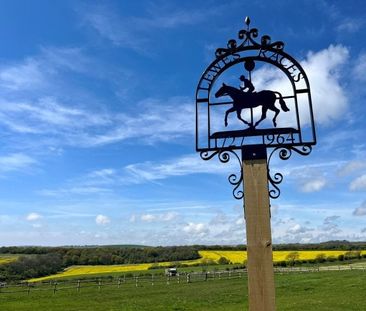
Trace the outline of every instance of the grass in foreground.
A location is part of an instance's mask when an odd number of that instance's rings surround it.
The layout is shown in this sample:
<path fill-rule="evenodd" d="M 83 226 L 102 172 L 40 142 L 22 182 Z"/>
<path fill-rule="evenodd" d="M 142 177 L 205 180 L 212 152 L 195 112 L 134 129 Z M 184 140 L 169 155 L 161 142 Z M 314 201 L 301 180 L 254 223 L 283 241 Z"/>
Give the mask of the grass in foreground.
<path fill-rule="evenodd" d="M 54 295 L 52 289 L 38 292 L 31 292 L 29 296 L 25 293 L 13 294 L 0 293 L 0 309 L 10 311 L 46 310 L 53 311 L 65 310 L 72 311 L 82 311 L 86 310 L 101 311 L 213 311 L 228 311 L 247 310 L 247 278 L 231 280 L 219 280 L 195 283 L 147 285 L 137 288 L 131 284 L 119 287 L 104 287 L 99 292 L 98 287 L 82 288 L 79 293 L 74 289 L 58 291 Z M 306 311 L 310 310 L 325 311 L 359 311 L 365 309 L 366 301 L 366 273 L 358 271 L 341 271 L 337 272 L 326 272 L 276 275 L 276 300 L 277 310 L 286 311 Z"/>

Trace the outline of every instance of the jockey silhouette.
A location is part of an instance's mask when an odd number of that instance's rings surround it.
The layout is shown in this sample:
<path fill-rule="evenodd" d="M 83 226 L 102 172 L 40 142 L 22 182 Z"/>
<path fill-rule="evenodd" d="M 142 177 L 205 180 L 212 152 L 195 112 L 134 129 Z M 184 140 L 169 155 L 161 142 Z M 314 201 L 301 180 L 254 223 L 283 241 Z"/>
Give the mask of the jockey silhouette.
<path fill-rule="evenodd" d="M 249 93 L 253 93 L 255 88 L 251 82 L 250 80 L 246 79 L 244 75 L 241 75 L 240 77 L 240 81 L 243 81 L 240 84 L 240 88 L 244 93 L 246 88 L 247 89 L 249 89 L 245 92 Z"/>

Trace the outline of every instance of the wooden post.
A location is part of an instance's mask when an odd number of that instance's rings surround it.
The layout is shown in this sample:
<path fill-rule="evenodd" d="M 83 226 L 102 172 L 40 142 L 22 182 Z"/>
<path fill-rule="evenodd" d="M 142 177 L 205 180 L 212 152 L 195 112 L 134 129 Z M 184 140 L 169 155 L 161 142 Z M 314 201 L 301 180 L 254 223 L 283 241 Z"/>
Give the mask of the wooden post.
<path fill-rule="evenodd" d="M 245 213 L 247 240 L 247 248 L 248 258 L 247 262 L 249 311 L 275 311 L 275 293 L 271 235 L 270 216 L 270 208 L 268 184 L 268 173 L 266 151 L 265 146 L 254 146 L 247 149 L 243 150 L 243 172 Z"/>

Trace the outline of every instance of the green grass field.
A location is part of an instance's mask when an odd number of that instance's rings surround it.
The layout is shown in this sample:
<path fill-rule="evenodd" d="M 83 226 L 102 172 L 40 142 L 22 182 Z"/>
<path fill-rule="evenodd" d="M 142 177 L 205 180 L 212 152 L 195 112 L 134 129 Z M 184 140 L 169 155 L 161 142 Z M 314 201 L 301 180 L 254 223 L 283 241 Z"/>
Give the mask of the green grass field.
<path fill-rule="evenodd" d="M 55 295 L 51 289 L 41 291 L 31 291 L 29 295 L 25 292 L 14 294 L 0 293 L 0 310 L 9 311 L 28 311 L 32 310 L 63 311 L 81 311 L 85 310 L 102 311 L 193 311 L 230 311 L 247 310 L 247 280 L 245 276 L 241 279 L 221 280 L 212 280 L 207 282 L 187 283 L 183 282 L 179 284 L 173 282 L 169 285 L 162 283 L 154 285 L 144 284 L 137 287 L 132 283 L 127 283 L 118 288 L 116 286 L 102 287 L 100 291 L 97 286 L 82 289 L 78 293 L 74 288 L 57 291 Z M 275 274 L 276 286 L 276 295 L 277 311 L 306 311 L 313 310 L 320 311 L 324 310 L 335 311 L 360 311 L 365 310 L 366 302 L 366 271 L 353 271 Z"/>

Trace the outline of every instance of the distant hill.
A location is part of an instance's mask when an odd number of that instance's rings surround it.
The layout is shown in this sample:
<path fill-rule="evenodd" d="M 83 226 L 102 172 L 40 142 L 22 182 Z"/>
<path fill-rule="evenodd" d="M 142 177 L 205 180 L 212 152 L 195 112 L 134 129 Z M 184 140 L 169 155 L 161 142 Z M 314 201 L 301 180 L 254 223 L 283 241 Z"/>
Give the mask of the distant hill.
<path fill-rule="evenodd" d="M 61 246 L 59 247 L 66 248 L 105 248 L 147 248 L 152 246 L 141 245 L 129 244 L 117 244 L 115 245 L 69 245 Z"/>
<path fill-rule="evenodd" d="M 66 253 L 69 251 L 84 250 L 92 253 L 94 250 L 98 252 L 113 253 L 119 250 L 124 250 L 129 252 L 144 253 L 172 253 L 188 250 L 195 252 L 201 250 L 246 250 L 246 245 L 198 245 L 176 246 L 151 246 L 131 244 L 118 244 L 116 245 L 81 245 L 59 246 L 6 246 L 0 247 L 0 254 L 36 254 L 59 253 Z M 352 242 L 345 240 L 335 240 L 318 243 L 297 243 L 273 244 L 273 250 L 366 250 L 366 242 Z"/>

